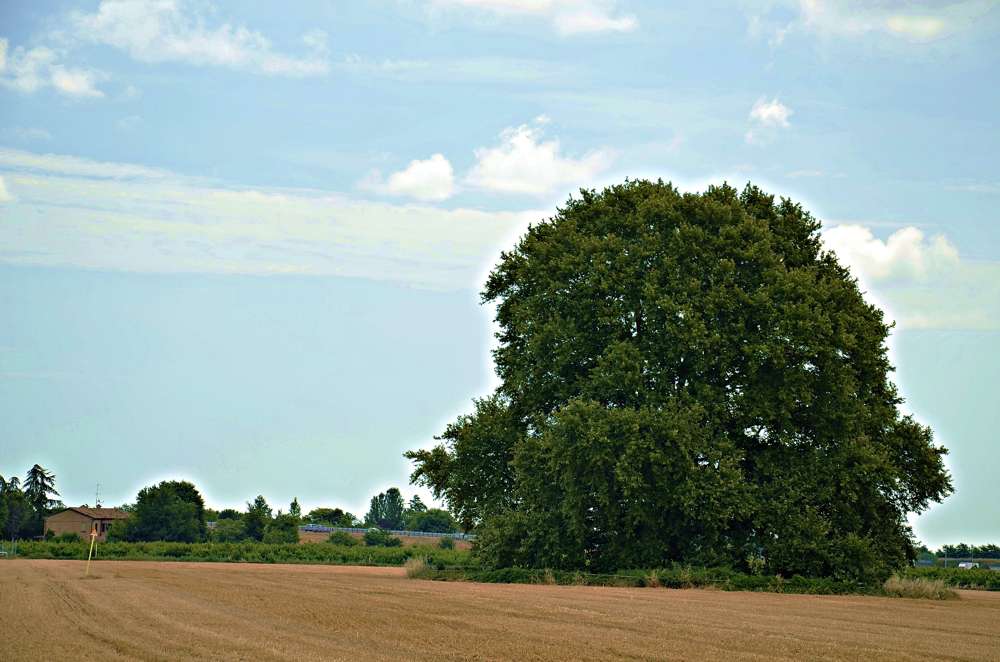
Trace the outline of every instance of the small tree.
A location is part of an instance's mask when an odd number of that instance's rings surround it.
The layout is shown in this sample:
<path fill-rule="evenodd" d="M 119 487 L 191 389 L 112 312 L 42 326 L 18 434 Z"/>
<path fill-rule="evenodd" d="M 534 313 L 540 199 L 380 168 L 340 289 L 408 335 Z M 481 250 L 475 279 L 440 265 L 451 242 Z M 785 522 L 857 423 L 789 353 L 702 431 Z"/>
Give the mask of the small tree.
<path fill-rule="evenodd" d="M 272 510 L 262 495 L 258 495 L 252 503 L 247 503 L 247 512 L 243 519 L 244 521 L 247 537 L 254 540 L 262 540 L 268 523 L 270 522 L 272 514 Z"/>
<path fill-rule="evenodd" d="M 273 519 L 268 522 L 263 537 L 263 542 L 271 544 L 284 543 L 295 543 L 299 542 L 299 538 L 298 519 L 290 514 L 283 514 L 279 512 Z"/>
<path fill-rule="evenodd" d="M 405 503 L 398 488 L 392 487 L 385 492 L 377 495 L 371 499 L 370 508 L 365 520 L 367 525 L 385 529 L 401 529 L 404 525 Z"/>
<path fill-rule="evenodd" d="M 411 499 L 408 506 L 408 512 L 412 513 L 416 513 L 423 512 L 427 510 L 427 506 L 423 503 L 419 495 L 414 495 Z"/>
<path fill-rule="evenodd" d="M 456 532 L 458 529 L 457 523 L 454 518 L 448 511 L 442 509 L 434 508 L 423 511 L 407 513 L 406 528 L 414 531 L 448 533 Z"/>
<path fill-rule="evenodd" d="M 363 539 L 366 546 L 396 547 L 401 546 L 401 539 L 392 535 L 386 531 L 374 527 L 369 529 L 364 535 Z"/>
<path fill-rule="evenodd" d="M 334 531 L 329 535 L 328 542 L 331 544 L 345 546 L 356 546 L 360 544 L 357 538 L 346 532 L 342 531 Z"/>
<path fill-rule="evenodd" d="M 215 527 L 210 534 L 210 539 L 214 542 L 238 542 L 247 539 L 246 527 L 242 519 L 220 518 L 217 522 Z"/>

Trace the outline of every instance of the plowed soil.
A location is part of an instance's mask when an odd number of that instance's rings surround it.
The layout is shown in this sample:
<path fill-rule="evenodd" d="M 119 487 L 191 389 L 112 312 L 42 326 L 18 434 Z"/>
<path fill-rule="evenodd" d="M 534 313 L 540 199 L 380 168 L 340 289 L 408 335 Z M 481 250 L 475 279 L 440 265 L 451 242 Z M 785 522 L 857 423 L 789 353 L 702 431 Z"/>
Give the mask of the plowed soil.
<path fill-rule="evenodd" d="M 401 569 L 322 566 L 124 562 L 102 561 L 91 566 L 94 577 L 84 579 L 84 563 L 71 561 L 0 560 L 0 660 L 179 659 L 260 660 L 342 659 L 427 660 L 460 659 L 572 660 L 643 659 L 700 660 L 874 660 L 1000 660 L 1000 593 L 962 592 L 960 600 L 943 602 L 863 597 L 781 595 L 694 590 L 466 584 L 408 580 Z"/>

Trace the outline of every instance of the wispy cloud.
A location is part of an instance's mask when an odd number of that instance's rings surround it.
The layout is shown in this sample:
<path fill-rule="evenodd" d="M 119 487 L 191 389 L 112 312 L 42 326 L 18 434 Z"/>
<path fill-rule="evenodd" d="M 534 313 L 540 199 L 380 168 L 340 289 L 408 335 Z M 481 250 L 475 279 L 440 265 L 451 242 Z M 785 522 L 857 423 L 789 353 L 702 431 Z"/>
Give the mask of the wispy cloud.
<path fill-rule="evenodd" d="M 0 203 L 6 203 L 14 200 L 13 196 L 10 193 L 7 188 L 4 178 L 0 175 Z"/>
<path fill-rule="evenodd" d="M 865 0 L 779 0 L 778 4 L 770 2 L 756 8 L 748 20 L 748 32 L 755 37 L 765 37 L 773 48 L 781 45 L 789 34 L 798 33 L 817 35 L 827 38 L 858 38 L 872 35 L 891 37 L 908 42 L 921 43 L 939 39 L 974 27 L 978 18 L 996 6 L 991 0 L 925 0 L 873 2 Z M 790 20 L 775 20 L 765 15 L 775 4 L 792 6 L 798 14 Z"/>
<path fill-rule="evenodd" d="M 105 95 L 97 86 L 101 82 L 109 77 L 99 70 L 66 65 L 64 61 L 66 55 L 46 46 L 39 46 L 28 49 L 22 46 L 18 46 L 11 50 L 7 38 L 0 38 L 0 85 L 22 93 L 29 94 L 46 88 L 50 88 L 66 96 L 80 98 L 99 98 Z"/>
<path fill-rule="evenodd" d="M 99 43 L 121 49 L 137 60 L 145 62 L 182 62 L 194 65 L 219 66 L 265 74 L 298 77 L 321 75 L 329 71 L 326 33 L 319 31 L 305 33 L 301 39 L 305 54 L 289 55 L 276 50 L 269 39 L 261 32 L 242 25 L 227 23 L 213 25 L 197 6 L 184 0 L 103 0 L 94 13 L 73 13 L 70 22 L 76 39 Z"/>
<path fill-rule="evenodd" d="M 415 286 L 438 289 L 477 288 L 484 270 L 529 222 L 544 217 L 541 211 L 490 212 L 467 208 L 445 209 L 419 204 L 391 204 L 359 200 L 325 190 L 235 189 L 137 165 L 100 163 L 61 155 L 37 155 L 9 150 L 0 152 L 0 170 L 18 198 L 0 209 L 0 262 L 146 272 L 178 272 L 336 275 L 402 282 Z"/>
<path fill-rule="evenodd" d="M 440 9 L 462 9 L 487 13 L 504 18 L 533 18 L 548 21 L 558 34 L 565 36 L 613 32 L 629 32 L 639 27 L 638 19 L 633 14 L 619 13 L 616 0 L 430 0 L 430 7 Z"/>

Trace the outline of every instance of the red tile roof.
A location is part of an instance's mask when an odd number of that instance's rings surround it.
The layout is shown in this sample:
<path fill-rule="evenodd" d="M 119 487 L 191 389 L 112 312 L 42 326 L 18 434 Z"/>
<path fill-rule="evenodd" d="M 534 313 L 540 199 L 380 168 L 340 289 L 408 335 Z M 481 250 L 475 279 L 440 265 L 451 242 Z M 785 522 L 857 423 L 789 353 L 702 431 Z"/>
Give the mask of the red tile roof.
<path fill-rule="evenodd" d="M 117 508 L 101 508 L 79 507 L 71 507 L 67 509 L 75 511 L 93 519 L 123 519 L 128 517 L 130 514 Z"/>

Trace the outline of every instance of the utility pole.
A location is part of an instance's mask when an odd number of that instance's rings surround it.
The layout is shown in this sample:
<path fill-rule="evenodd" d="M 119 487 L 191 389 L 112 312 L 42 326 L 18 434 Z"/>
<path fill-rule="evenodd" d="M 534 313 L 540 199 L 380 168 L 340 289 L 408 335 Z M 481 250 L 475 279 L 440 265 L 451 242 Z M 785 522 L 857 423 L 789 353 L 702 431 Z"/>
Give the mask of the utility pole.
<path fill-rule="evenodd" d="M 95 508 L 101 508 L 100 495 L 100 483 L 98 482 L 96 486 L 95 497 Z"/>

